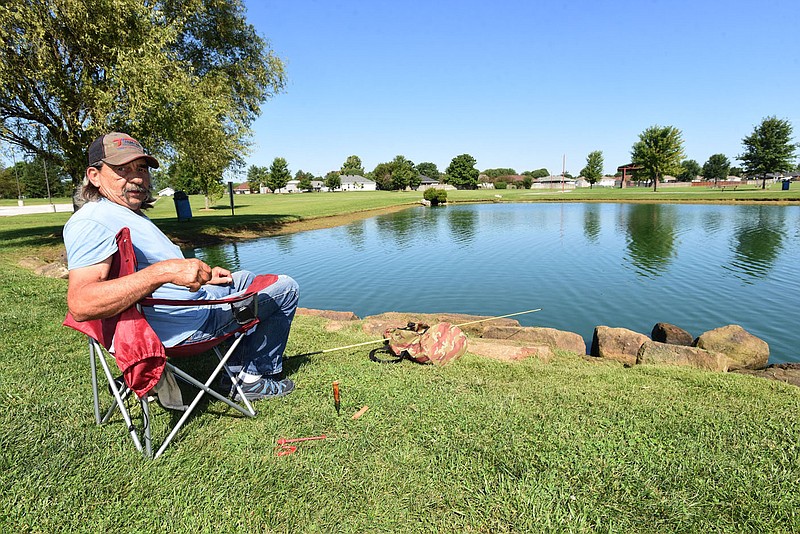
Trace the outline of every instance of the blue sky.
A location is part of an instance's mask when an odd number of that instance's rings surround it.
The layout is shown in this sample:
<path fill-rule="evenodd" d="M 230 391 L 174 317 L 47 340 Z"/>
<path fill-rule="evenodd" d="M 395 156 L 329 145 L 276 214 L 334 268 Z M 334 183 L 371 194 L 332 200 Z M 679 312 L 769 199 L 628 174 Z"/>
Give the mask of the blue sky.
<path fill-rule="evenodd" d="M 368 171 L 400 154 L 417 163 L 430 160 L 443 172 L 454 156 L 468 152 L 477 160 L 477 169 L 512 167 L 518 172 L 546 167 L 552 174 L 560 173 L 564 156 L 567 171 L 578 175 L 592 150 L 602 150 L 607 174 L 630 160 L 631 147 L 643 130 L 654 124 L 675 126 L 683 132 L 686 156 L 703 164 L 712 154 L 723 153 L 733 162 L 742 151 L 741 140 L 768 115 L 789 120 L 800 139 L 800 4 L 795 0 L 756 0 L 506 1 L 386 1 L 246 0 L 248 20 L 287 64 L 287 91 L 264 103 L 261 116 L 254 124 L 253 150 L 246 163 L 268 166 L 276 156 L 285 157 L 293 174 L 300 169 L 319 175 L 338 169 L 349 155 L 359 155 Z"/>

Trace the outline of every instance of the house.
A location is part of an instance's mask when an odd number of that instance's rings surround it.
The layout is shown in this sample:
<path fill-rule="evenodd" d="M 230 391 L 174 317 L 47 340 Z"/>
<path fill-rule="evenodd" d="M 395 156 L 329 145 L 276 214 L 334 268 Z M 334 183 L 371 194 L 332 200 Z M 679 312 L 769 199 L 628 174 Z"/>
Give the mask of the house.
<path fill-rule="evenodd" d="M 234 194 L 251 194 L 250 188 L 248 183 L 246 182 L 241 184 L 233 186 L 233 190 Z"/>
<path fill-rule="evenodd" d="M 439 179 L 434 179 L 424 175 L 420 175 L 420 183 L 417 189 L 419 191 L 424 191 L 430 188 L 434 188 L 439 185 Z"/>
<path fill-rule="evenodd" d="M 175 190 L 171 187 L 167 187 L 157 192 L 158 197 L 165 196 L 173 196 L 175 192 Z"/>
<path fill-rule="evenodd" d="M 284 188 L 279 189 L 277 192 L 282 193 L 297 193 L 301 192 L 299 186 L 300 180 L 289 180 Z"/>
<path fill-rule="evenodd" d="M 347 175 L 339 177 L 341 182 L 340 189 L 342 191 L 374 191 L 377 189 L 376 182 L 367 178 L 360 176 Z"/>
<path fill-rule="evenodd" d="M 535 179 L 531 186 L 531 189 L 556 189 L 560 188 L 572 190 L 576 187 L 576 180 L 574 179 L 559 175 L 551 175 L 551 176 Z"/>

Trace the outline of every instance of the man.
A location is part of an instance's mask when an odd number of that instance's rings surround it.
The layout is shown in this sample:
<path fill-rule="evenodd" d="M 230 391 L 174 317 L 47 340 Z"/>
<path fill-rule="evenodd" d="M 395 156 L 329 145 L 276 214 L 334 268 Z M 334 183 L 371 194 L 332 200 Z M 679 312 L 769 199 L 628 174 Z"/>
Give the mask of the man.
<path fill-rule="evenodd" d="M 218 299 L 243 292 L 255 276 L 247 271 L 232 272 L 222 267 L 211 267 L 197 259 L 185 259 L 179 249 L 142 212 L 150 203 L 150 168 L 158 168 L 160 162 L 144 152 L 140 143 L 126 134 L 115 132 L 97 138 L 88 149 L 88 165 L 79 195 L 86 202 L 69 220 L 64 228 L 69 274 L 67 301 L 69 310 L 76 321 L 113 317 L 149 295 L 159 299 L 188 300 Z M 294 383 L 282 374 L 283 354 L 298 301 L 298 286 L 292 278 L 281 274 L 275 283 L 260 292 L 258 304 L 259 325 L 242 340 L 236 354 L 229 361 L 248 399 L 253 400 L 286 395 L 294 389 Z M 158 306 L 144 308 L 145 317 L 164 345 L 168 347 L 188 342 L 199 342 L 233 330 L 238 326 L 227 305 L 190 307 Z M 117 251 L 115 236 L 122 227 L 129 227 L 138 267 L 134 274 L 114 279 L 108 278 L 113 254 Z M 229 394 L 235 391 L 226 375 L 220 386 Z"/>

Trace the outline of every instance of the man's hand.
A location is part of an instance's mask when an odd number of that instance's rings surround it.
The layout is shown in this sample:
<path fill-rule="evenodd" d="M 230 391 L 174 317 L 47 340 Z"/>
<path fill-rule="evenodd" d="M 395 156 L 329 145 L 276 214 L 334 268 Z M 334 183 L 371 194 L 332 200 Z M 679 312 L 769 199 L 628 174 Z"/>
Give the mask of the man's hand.
<path fill-rule="evenodd" d="M 169 282 L 178 285 L 186 287 L 191 291 L 198 291 L 202 285 L 209 282 L 212 278 L 212 270 L 207 264 L 196 258 L 188 259 L 176 259 L 161 261 L 139 272 L 145 273 L 149 269 L 157 269 L 159 273 L 157 278 L 159 282 L 164 283 Z"/>
<path fill-rule="evenodd" d="M 228 271 L 218 268 L 214 271 L 205 263 L 197 259 L 172 259 L 159 262 L 133 274 L 112 280 L 108 279 L 111 262 L 111 257 L 95 265 L 70 270 L 67 297 L 68 307 L 75 319 L 79 321 L 113 316 L 130 307 L 165 283 L 171 283 L 186 287 L 192 291 L 198 291 L 203 284 L 208 283 L 215 277 L 218 281 L 223 279 L 223 271 L 230 275 Z"/>
<path fill-rule="evenodd" d="M 214 285 L 224 285 L 232 283 L 233 279 L 230 271 L 224 268 L 216 266 L 211 269 L 211 279 L 206 283 Z"/>

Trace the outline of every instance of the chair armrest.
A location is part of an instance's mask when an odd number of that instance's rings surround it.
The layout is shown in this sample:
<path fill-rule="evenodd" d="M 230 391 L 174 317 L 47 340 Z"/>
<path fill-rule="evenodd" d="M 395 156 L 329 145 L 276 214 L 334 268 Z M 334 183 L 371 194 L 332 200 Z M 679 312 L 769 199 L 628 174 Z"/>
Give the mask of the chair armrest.
<path fill-rule="evenodd" d="M 249 324 L 257 319 L 258 300 L 256 298 L 257 293 L 277 281 L 277 275 L 258 275 L 243 293 L 222 299 L 207 299 L 187 300 L 159 299 L 148 297 L 137 303 L 142 306 L 153 306 L 157 305 L 170 306 L 208 306 L 222 304 L 230 304 L 232 312 L 237 322 L 241 325 Z"/>

